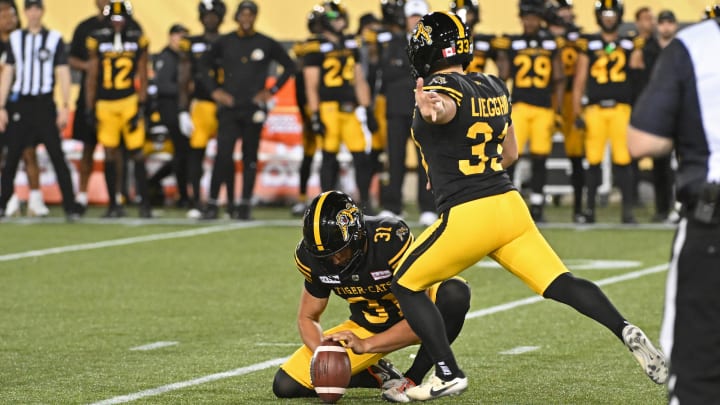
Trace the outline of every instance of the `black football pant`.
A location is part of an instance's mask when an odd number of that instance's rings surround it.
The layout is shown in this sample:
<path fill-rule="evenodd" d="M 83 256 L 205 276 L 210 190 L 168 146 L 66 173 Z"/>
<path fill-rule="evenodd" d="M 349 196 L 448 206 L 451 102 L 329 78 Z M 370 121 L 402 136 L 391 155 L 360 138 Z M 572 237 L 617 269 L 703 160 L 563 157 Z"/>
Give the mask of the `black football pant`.
<path fill-rule="evenodd" d="M 412 116 L 387 116 L 387 129 L 388 135 L 387 144 L 388 164 L 390 180 L 384 191 L 382 200 L 383 208 L 397 214 L 401 214 L 403 206 L 402 190 L 406 171 L 406 160 L 407 142 L 409 138 L 412 124 Z M 417 193 L 420 212 L 436 212 L 433 193 L 426 189 L 427 176 L 422 165 L 419 149 L 415 148 L 417 155 L 417 172 L 418 182 Z"/>
<path fill-rule="evenodd" d="M 668 386 L 671 403 L 678 403 L 683 405 L 720 404 L 720 295 L 720 225 L 707 225 L 684 217 L 677 229 L 673 245 L 673 255 L 667 277 L 663 324 L 661 330 L 661 345 L 664 352 L 670 356 L 670 373 Z"/>
<path fill-rule="evenodd" d="M 14 192 L 14 181 L 18 165 L 24 149 L 43 143 L 51 160 L 63 198 L 63 206 L 66 212 L 72 212 L 74 204 L 74 195 L 73 186 L 68 165 L 62 148 L 60 135 L 56 124 L 57 112 L 51 95 L 46 96 L 33 96 L 23 97 L 18 101 L 7 105 L 9 120 L 8 126 L 4 135 L 7 143 L 7 154 L 4 166 L 1 173 L 0 194 L 0 208 L 5 209 L 8 201 Z"/>
<path fill-rule="evenodd" d="M 671 164 L 671 155 L 665 156 L 653 159 L 653 167 L 652 171 L 653 177 L 653 183 L 655 195 L 655 209 L 658 216 L 667 217 L 672 208 L 674 197 L 673 191 L 674 175 Z"/>
<path fill-rule="evenodd" d="M 209 200 L 217 202 L 221 185 L 225 183 L 229 208 L 234 205 L 235 187 L 235 168 L 233 156 L 236 140 L 242 139 L 243 184 L 242 189 L 242 200 L 247 201 L 251 200 L 256 179 L 258 150 L 263 122 L 256 123 L 251 120 L 255 110 L 230 109 L 219 107 L 218 112 L 218 125 L 217 152 L 213 168 L 210 189 Z"/>
<path fill-rule="evenodd" d="M 170 99 L 160 98 L 158 101 L 158 111 L 160 114 L 162 122 L 167 128 L 174 150 L 172 162 L 172 170 L 175 175 L 180 201 L 188 201 L 188 177 L 190 161 L 189 162 L 190 149 L 189 138 L 182 134 L 180 130 L 178 118 L 179 110 L 178 104 L 176 99 Z"/>

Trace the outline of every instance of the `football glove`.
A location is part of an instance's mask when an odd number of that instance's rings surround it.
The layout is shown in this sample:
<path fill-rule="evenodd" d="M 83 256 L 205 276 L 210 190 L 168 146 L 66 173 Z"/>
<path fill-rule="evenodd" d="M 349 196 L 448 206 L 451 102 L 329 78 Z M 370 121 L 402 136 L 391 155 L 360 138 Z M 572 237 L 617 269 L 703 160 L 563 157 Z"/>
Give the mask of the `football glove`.
<path fill-rule="evenodd" d="M 325 126 L 322 121 L 321 121 L 319 112 L 313 112 L 310 119 L 311 129 L 313 133 L 317 135 L 324 136 L 326 131 L 326 130 Z"/>
<path fill-rule="evenodd" d="M 584 119 L 580 116 L 577 116 L 575 120 L 574 125 L 577 129 L 584 130 L 586 129 L 586 124 Z"/>
<path fill-rule="evenodd" d="M 191 117 L 188 111 L 181 111 L 178 116 L 179 125 L 181 133 L 185 136 L 189 138 L 194 131 L 194 125 Z"/>
<path fill-rule="evenodd" d="M 128 129 L 130 133 L 135 132 L 138 128 L 139 125 L 141 121 L 144 116 L 145 111 L 144 110 L 144 103 L 138 103 L 137 110 L 136 114 L 132 117 L 131 118 L 128 123 Z"/>

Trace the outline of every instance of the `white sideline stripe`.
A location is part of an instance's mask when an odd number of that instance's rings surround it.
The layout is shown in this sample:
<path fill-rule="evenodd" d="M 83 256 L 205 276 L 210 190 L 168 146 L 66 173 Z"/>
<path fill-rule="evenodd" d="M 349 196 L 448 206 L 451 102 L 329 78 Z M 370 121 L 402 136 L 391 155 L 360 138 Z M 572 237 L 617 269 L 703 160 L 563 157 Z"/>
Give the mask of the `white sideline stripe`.
<path fill-rule="evenodd" d="M 245 367 L 225 372 L 214 374 L 188 381 L 175 383 L 131 394 L 116 397 L 90 404 L 91 405 L 107 405 L 124 403 L 147 397 L 161 394 L 167 392 L 222 379 L 251 373 L 251 372 L 263 370 L 284 363 L 290 356 L 273 359 Z M 541 301 L 544 299 L 538 296 L 534 296 L 528 298 L 519 300 L 477 311 L 472 312 L 467 315 L 465 319 L 470 319 L 484 316 L 516 308 L 525 305 Z M 669 264 L 667 263 L 632 272 L 621 276 L 612 277 L 594 282 L 599 285 L 607 285 L 637 278 L 667 270 Z"/>
<path fill-rule="evenodd" d="M 253 224 L 238 223 L 234 224 L 217 226 L 211 226 L 203 228 L 156 234 L 96 242 L 43 249 L 27 251 L 18 253 L 0 255 L 0 262 L 12 261 L 21 259 L 39 257 L 56 254 L 97 249 L 163 240 L 189 237 L 233 230 L 258 225 L 258 223 Z"/>
<path fill-rule="evenodd" d="M 165 347 L 178 345 L 180 343 L 176 341 L 159 341 L 157 342 L 156 342 L 131 348 L 128 350 L 135 351 L 145 351 L 152 350 Z"/>
<path fill-rule="evenodd" d="M 116 397 L 93 403 L 92 405 L 106 405 L 119 404 L 134 401 L 139 399 L 189 387 L 219 380 L 251 373 L 257 371 L 263 370 L 271 367 L 280 365 L 290 358 L 289 357 L 278 358 L 248 366 L 224 372 L 209 375 L 195 379 L 166 385 L 151 389 L 146 390 L 131 394 Z"/>
<path fill-rule="evenodd" d="M 284 343 L 280 342 L 276 343 L 266 342 L 259 342 L 254 344 L 256 345 L 254 346 L 288 346 L 295 347 L 300 345 L 297 343 L 289 343 L 291 342 Z"/>
<path fill-rule="evenodd" d="M 499 352 L 499 354 L 506 355 L 516 355 L 525 353 L 537 350 L 541 347 L 539 346 L 519 346 L 508 350 Z"/>

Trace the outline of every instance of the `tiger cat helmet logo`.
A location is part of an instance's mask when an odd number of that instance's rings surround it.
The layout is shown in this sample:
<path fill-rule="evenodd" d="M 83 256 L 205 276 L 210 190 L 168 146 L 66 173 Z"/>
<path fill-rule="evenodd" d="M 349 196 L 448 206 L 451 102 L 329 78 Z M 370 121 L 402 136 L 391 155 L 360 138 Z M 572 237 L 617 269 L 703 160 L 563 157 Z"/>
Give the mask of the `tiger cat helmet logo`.
<path fill-rule="evenodd" d="M 419 40 L 426 45 L 432 45 L 433 42 L 431 36 L 432 31 L 432 27 L 425 26 L 421 20 L 416 27 L 414 34 L 415 39 Z"/>

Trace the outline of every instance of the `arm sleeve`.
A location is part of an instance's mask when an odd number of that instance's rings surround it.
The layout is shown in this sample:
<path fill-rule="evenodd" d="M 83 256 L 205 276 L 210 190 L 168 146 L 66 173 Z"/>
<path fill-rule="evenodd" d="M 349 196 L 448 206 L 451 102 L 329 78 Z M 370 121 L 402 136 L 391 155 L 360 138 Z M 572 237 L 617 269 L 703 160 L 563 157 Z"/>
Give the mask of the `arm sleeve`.
<path fill-rule="evenodd" d="M 676 126 L 678 106 L 682 99 L 683 81 L 691 79 L 693 74 L 688 52 L 679 40 L 674 41 L 662 52 L 655 65 L 649 82 L 637 101 L 633 110 L 630 123 L 634 127 L 644 131 L 664 137 L 671 138 Z"/>
<path fill-rule="evenodd" d="M 87 50 L 86 45 L 86 36 L 80 25 L 74 31 L 70 46 L 69 56 L 78 58 L 82 60 L 87 60 L 88 58 Z"/>
<path fill-rule="evenodd" d="M 54 65 L 55 67 L 69 64 L 68 63 L 68 55 L 66 51 L 66 47 L 63 41 L 59 40 L 55 50 L 54 59 Z"/>
<path fill-rule="evenodd" d="M 271 91 L 274 94 L 284 85 L 291 76 L 295 75 L 297 69 L 294 61 L 290 57 L 283 47 L 276 41 L 272 40 L 271 47 L 271 57 L 283 67 L 283 72 L 277 80 Z"/>
<path fill-rule="evenodd" d="M 211 93 L 218 88 L 217 78 L 214 76 L 216 61 L 222 57 L 222 37 L 211 44 L 209 51 L 205 52 L 202 57 L 198 61 L 198 68 L 194 79 L 200 82 L 205 89 L 210 93 Z"/>

